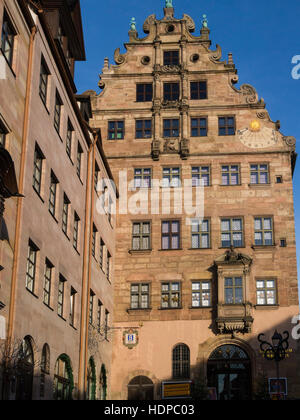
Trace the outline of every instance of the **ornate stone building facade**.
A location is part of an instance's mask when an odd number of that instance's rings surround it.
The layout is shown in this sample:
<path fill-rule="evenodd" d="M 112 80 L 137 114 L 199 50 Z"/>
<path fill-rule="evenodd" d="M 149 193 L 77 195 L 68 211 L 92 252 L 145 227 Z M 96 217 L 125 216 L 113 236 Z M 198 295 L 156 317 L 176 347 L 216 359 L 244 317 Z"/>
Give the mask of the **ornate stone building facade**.
<path fill-rule="evenodd" d="M 298 311 L 298 299 L 292 177 L 295 164 L 295 138 L 282 135 L 279 122 L 270 120 L 264 100 L 260 99 L 254 87 L 246 84 L 237 87 L 238 77 L 232 54 L 223 61 L 221 47 L 211 48 L 210 32 L 205 15 L 199 36 L 192 17 L 185 15 L 180 19 L 175 18 L 172 2 L 167 2 L 163 19 L 159 20 L 154 14 L 147 18 L 143 27 L 146 37 L 139 38 L 134 20 L 132 20 L 125 54 L 116 49 L 114 66 L 105 61 L 99 85 L 102 91 L 99 95 L 91 92 L 93 117 L 92 126 L 101 129 L 104 149 L 116 180 L 120 180 L 122 170 L 135 185 L 127 191 L 129 203 L 133 203 L 136 192 L 140 192 L 140 205 L 148 202 L 145 212 L 119 212 L 117 222 L 112 383 L 112 399 L 161 399 L 163 381 L 202 381 L 215 391 L 218 399 L 250 399 L 258 392 L 261 379 L 276 378 L 275 365 L 263 359 L 257 338 L 262 333 L 271 336 L 275 329 L 291 331 L 291 319 Z M 193 186 L 204 185 L 204 219 L 191 225 L 185 223 L 186 215 L 171 209 L 170 215 L 162 208 L 151 211 L 150 197 L 154 190 L 154 181 L 164 179 L 158 190 L 161 197 L 166 186 L 177 191 L 183 181 L 192 179 Z M 300 396 L 299 375 L 295 367 L 299 361 L 297 342 L 290 339 L 290 346 L 294 351 L 289 359 L 281 362 L 281 376 L 288 379 L 289 397 Z M 121 189 L 120 202 L 126 203 Z"/>
<path fill-rule="evenodd" d="M 116 199 L 109 180 L 112 175 L 103 151 L 100 131 L 91 129 L 88 124 L 91 114 L 90 95 L 77 95 L 74 80 L 74 62 L 86 60 L 79 0 L 37 1 L 18 0 L 0 1 L 0 6 L 1 49 L 0 112 L 1 144 L 0 198 L 18 193 L 16 183 L 23 197 L 7 200 L 3 220 L 1 215 L 1 240 L 0 307 L 1 311 L 0 338 L 0 399 L 105 399 L 110 397 L 111 343 L 109 331 L 113 309 L 113 285 L 114 231 L 115 218 L 104 212 L 98 212 L 100 192 L 96 185 L 103 180 L 107 198 Z M 4 166 L 3 159 L 10 153 L 15 164 L 17 179 L 9 178 L 9 168 Z"/>

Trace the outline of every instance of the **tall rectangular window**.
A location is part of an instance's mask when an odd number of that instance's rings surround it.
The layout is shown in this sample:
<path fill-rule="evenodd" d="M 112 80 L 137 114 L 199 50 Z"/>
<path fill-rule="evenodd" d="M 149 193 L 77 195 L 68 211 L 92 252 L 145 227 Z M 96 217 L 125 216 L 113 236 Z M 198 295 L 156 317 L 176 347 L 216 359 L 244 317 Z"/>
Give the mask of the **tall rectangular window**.
<path fill-rule="evenodd" d="M 77 154 L 76 171 L 79 178 L 80 180 L 81 178 L 82 162 L 82 158 L 83 150 L 79 142 L 78 143 L 77 150 Z"/>
<path fill-rule="evenodd" d="M 49 71 L 45 60 L 42 56 L 40 70 L 40 74 L 39 93 L 41 98 L 44 104 L 46 105 L 47 99 L 48 84 L 48 80 L 50 73 Z"/>
<path fill-rule="evenodd" d="M 5 147 L 6 141 L 7 130 L 6 130 L 0 120 L 0 146 Z"/>
<path fill-rule="evenodd" d="M 98 333 L 101 333 L 101 329 L 102 315 L 102 309 L 103 305 L 101 301 L 99 300 L 98 299 L 97 316 L 97 329 Z"/>
<path fill-rule="evenodd" d="M 33 187 L 38 194 L 40 195 L 41 191 L 42 173 L 42 168 L 44 157 L 39 147 L 36 145 L 35 149 L 34 158 L 34 163 L 33 182 Z"/>
<path fill-rule="evenodd" d="M 12 23 L 8 16 L 8 15 L 5 10 L 4 12 L 2 29 L 1 44 L 1 49 L 6 59 L 10 66 L 12 66 L 13 60 L 14 44 L 16 33 L 16 32 Z"/>
<path fill-rule="evenodd" d="M 51 172 L 50 184 L 49 201 L 49 211 L 51 214 L 51 215 L 55 217 L 56 209 L 56 205 L 57 191 L 58 181 L 56 177 L 52 171 Z"/>
<path fill-rule="evenodd" d="M 101 238 L 100 243 L 100 253 L 99 264 L 101 269 L 103 270 L 104 268 L 104 256 L 105 244 Z"/>
<path fill-rule="evenodd" d="M 93 291 L 91 290 L 90 289 L 89 306 L 89 324 L 92 325 L 93 325 L 93 319 L 94 303 L 94 297 L 95 295 Z"/>
<path fill-rule="evenodd" d="M 148 309 L 150 306 L 150 285 L 148 284 L 132 284 L 131 287 L 131 309 Z"/>
<path fill-rule="evenodd" d="M 151 102 L 153 98 L 153 87 L 152 83 L 144 83 L 142 84 L 137 84 L 136 94 L 136 98 L 137 102 Z"/>
<path fill-rule="evenodd" d="M 200 81 L 198 82 L 191 82 L 190 84 L 191 96 L 191 100 L 202 100 L 207 99 L 207 82 L 205 81 Z"/>
<path fill-rule="evenodd" d="M 132 244 L 133 250 L 139 251 L 140 250 L 150 250 L 151 244 L 151 223 L 149 222 L 136 222 L 134 223 L 133 224 L 133 233 Z"/>
<path fill-rule="evenodd" d="M 231 116 L 227 116 L 225 117 L 219 117 L 219 136 L 228 136 L 235 135 L 235 117 Z"/>
<path fill-rule="evenodd" d="M 77 293 L 75 289 L 72 287 L 71 286 L 70 299 L 70 310 L 69 321 L 70 325 L 74 327 L 75 325 L 75 313 L 76 297 Z"/>
<path fill-rule="evenodd" d="M 71 158 L 72 152 L 72 145 L 74 129 L 69 119 L 68 122 L 67 130 L 66 147 L 66 151 L 69 157 Z"/>
<path fill-rule="evenodd" d="M 221 219 L 221 244 L 223 248 L 229 248 L 232 246 L 238 248 L 243 247 L 244 243 L 243 234 L 243 218 L 227 218 L 225 219 Z"/>
<path fill-rule="evenodd" d="M 252 164 L 250 165 L 251 173 L 251 183 L 252 185 L 261 184 L 268 184 L 269 182 L 269 165 L 267 164 Z"/>
<path fill-rule="evenodd" d="M 179 167 L 175 167 L 171 168 L 163 168 L 163 187 L 172 187 L 177 188 L 175 187 L 180 187 L 181 182 L 180 169 Z"/>
<path fill-rule="evenodd" d="M 210 307 L 211 305 L 211 282 L 207 281 L 195 281 L 193 282 L 192 283 L 192 307 L 195 308 L 206 307 Z"/>
<path fill-rule="evenodd" d="M 94 188 L 97 193 L 97 191 L 98 185 L 100 173 L 100 170 L 98 165 L 96 161 L 95 163 L 95 167 L 94 180 Z"/>
<path fill-rule="evenodd" d="M 222 168 L 222 185 L 225 186 L 229 186 L 229 185 L 233 186 L 240 185 L 240 166 L 238 165 L 223 165 Z"/>
<path fill-rule="evenodd" d="M 198 220 L 192 222 L 191 230 L 192 232 L 192 249 L 206 249 L 210 248 L 210 220 L 208 219 L 204 219 L 200 224 Z"/>
<path fill-rule="evenodd" d="M 119 140 L 124 139 L 125 133 L 125 122 L 123 121 L 110 121 L 108 124 L 108 139 L 111 140 Z"/>
<path fill-rule="evenodd" d="M 94 224 L 93 224 L 92 241 L 92 254 L 95 259 L 96 256 L 96 247 L 97 235 L 98 231 Z"/>
<path fill-rule="evenodd" d="M 150 119 L 148 120 L 136 120 L 136 139 L 142 139 L 151 138 L 152 136 L 152 120 Z"/>
<path fill-rule="evenodd" d="M 166 138 L 175 137 L 175 138 L 179 137 L 179 130 L 180 126 L 179 119 L 164 119 L 163 122 L 163 136 Z"/>
<path fill-rule="evenodd" d="M 59 276 L 58 293 L 58 306 L 57 311 L 58 309 L 58 315 L 61 317 L 63 317 L 64 313 L 64 297 L 65 285 L 66 281 L 64 277 L 61 275 Z"/>
<path fill-rule="evenodd" d="M 111 255 L 107 250 L 107 258 L 106 265 L 107 267 L 106 272 L 106 276 L 108 281 L 111 281 L 111 263 L 112 259 Z"/>
<path fill-rule="evenodd" d="M 173 250 L 180 249 L 180 221 L 175 221 L 171 220 L 173 221 L 163 221 L 162 224 L 162 249 L 165 250 Z"/>
<path fill-rule="evenodd" d="M 134 171 L 134 184 L 135 188 L 151 188 L 152 171 L 151 168 L 135 168 Z"/>
<path fill-rule="evenodd" d="M 54 119 L 54 126 L 56 130 L 58 133 L 59 135 L 60 131 L 61 116 L 62 106 L 63 104 L 61 99 L 57 91 L 56 92 L 55 102 Z"/>
<path fill-rule="evenodd" d="M 44 282 L 44 287 L 43 300 L 44 304 L 50 307 L 51 294 L 52 278 L 53 266 L 50 262 L 50 261 L 46 259 L 45 265 Z"/>
<path fill-rule="evenodd" d="M 174 65 L 179 65 L 179 50 L 171 50 L 169 51 L 164 51 L 164 64 L 165 66 Z"/>
<path fill-rule="evenodd" d="M 80 219 L 76 212 L 74 212 L 74 223 L 73 240 L 73 247 L 77 250 L 78 250 L 79 240 L 79 231 Z"/>
<path fill-rule="evenodd" d="M 178 101 L 179 99 L 180 94 L 179 93 L 179 83 L 175 83 L 173 82 L 171 83 L 164 83 L 164 101 Z"/>
<path fill-rule="evenodd" d="M 169 282 L 167 283 L 162 283 L 161 290 L 162 302 L 161 304 L 163 309 L 169 309 L 180 308 L 181 306 L 181 287 L 179 282 Z"/>
<path fill-rule="evenodd" d="M 257 305 L 276 305 L 277 303 L 276 281 L 272 279 L 268 280 L 257 280 L 256 282 L 257 296 Z"/>
<path fill-rule="evenodd" d="M 63 232 L 67 235 L 68 231 L 68 224 L 69 210 L 70 202 L 65 193 L 64 196 L 63 206 L 62 223 L 62 228 Z"/>
<path fill-rule="evenodd" d="M 241 277 L 236 277 L 238 278 L 225 278 L 225 304 L 236 305 L 242 304 L 243 302 L 243 281 Z"/>
<path fill-rule="evenodd" d="M 110 318 L 110 314 L 108 310 L 105 310 L 105 339 L 108 340 L 109 324 L 110 319 L 108 318 Z"/>
<path fill-rule="evenodd" d="M 26 278 L 26 288 L 32 293 L 34 293 L 35 287 L 35 283 L 37 264 L 37 257 L 38 249 L 31 240 L 30 242 L 29 240 L 28 251 L 27 263 Z"/>
<path fill-rule="evenodd" d="M 206 137 L 208 133 L 208 121 L 206 117 L 201 117 L 197 118 L 191 118 L 191 136 L 194 137 Z"/>
<path fill-rule="evenodd" d="M 199 166 L 195 167 L 192 167 L 192 185 L 195 187 L 202 185 L 206 186 L 210 186 L 210 166 Z"/>
<path fill-rule="evenodd" d="M 274 244 L 273 237 L 273 218 L 271 217 L 256 217 L 254 222 L 255 224 L 255 245 L 258 246 L 271 246 Z"/>

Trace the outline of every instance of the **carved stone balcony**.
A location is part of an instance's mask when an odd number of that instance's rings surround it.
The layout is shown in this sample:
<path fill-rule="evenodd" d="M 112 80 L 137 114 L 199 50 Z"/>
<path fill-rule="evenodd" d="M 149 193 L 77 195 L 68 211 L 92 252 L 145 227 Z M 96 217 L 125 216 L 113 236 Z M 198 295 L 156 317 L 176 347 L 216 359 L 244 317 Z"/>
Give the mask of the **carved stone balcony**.
<path fill-rule="evenodd" d="M 239 305 L 232 305 L 218 304 L 218 317 L 216 320 L 218 330 L 221 334 L 225 334 L 229 333 L 234 334 L 238 332 L 243 333 L 251 333 L 252 329 L 252 325 L 254 320 L 252 316 L 252 303 L 246 303 Z"/>

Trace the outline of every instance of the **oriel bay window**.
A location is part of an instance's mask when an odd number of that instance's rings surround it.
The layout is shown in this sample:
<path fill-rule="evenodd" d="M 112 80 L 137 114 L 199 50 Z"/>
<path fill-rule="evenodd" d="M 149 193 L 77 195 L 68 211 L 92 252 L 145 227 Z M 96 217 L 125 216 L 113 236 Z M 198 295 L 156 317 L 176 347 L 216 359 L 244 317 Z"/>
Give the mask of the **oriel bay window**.
<path fill-rule="evenodd" d="M 8 16 L 8 15 L 5 10 L 4 12 L 2 29 L 1 44 L 1 49 L 3 54 L 10 66 L 12 66 L 13 60 L 14 44 L 16 33 L 16 32 L 12 23 Z"/>
<path fill-rule="evenodd" d="M 119 140 L 124 139 L 125 133 L 125 122 L 123 121 L 110 121 L 108 124 L 108 139 L 111 140 Z"/>
<path fill-rule="evenodd" d="M 243 232 L 243 218 L 225 218 L 221 220 L 221 246 L 224 248 L 229 248 L 232 246 L 237 248 L 239 247 L 243 247 L 244 243 Z"/>
<path fill-rule="evenodd" d="M 192 284 L 192 306 L 193 308 L 210 307 L 211 305 L 211 282 L 209 281 L 193 281 Z"/>
<path fill-rule="evenodd" d="M 133 223 L 133 228 L 132 249 L 135 251 L 139 251 L 150 250 L 151 248 L 151 223 L 149 222 L 137 222 Z"/>
<path fill-rule="evenodd" d="M 191 227 L 192 235 L 192 249 L 206 249 L 210 248 L 210 220 L 208 219 L 204 219 L 201 221 L 197 220 L 193 220 L 192 223 Z"/>
<path fill-rule="evenodd" d="M 258 246 L 270 246 L 274 245 L 273 236 L 273 218 L 271 217 L 256 217 L 254 221 L 255 225 L 255 245 Z"/>
<path fill-rule="evenodd" d="M 258 280 L 256 281 L 257 297 L 257 305 L 276 305 L 277 303 L 277 299 L 276 282 L 273 278 L 268 280 Z"/>
<path fill-rule="evenodd" d="M 164 83 L 164 101 L 178 101 L 179 99 L 179 83 L 173 82 L 171 83 Z"/>
<path fill-rule="evenodd" d="M 250 166 L 251 170 L 251 183 L 252 185 L 261 184 L 268 184 L 269 182 L 269 165 L 267 164 L 253 164 Z"/>
<path fill-rule="evenodd" d="M 206 137 L 208 133 L 208 121 L 206 117 L 201 117 L 197 118 L 191 118 L 191 136 L 194 137 Z"/>
<path fill-rule="evenodd" d="M 175 138 L 179 137 L 179 127 L 180 127 L 179 123 L 179 119 L 164 119 L 163 124 L 163 136 L 166 138 L 175 137 Z"/>
<path fill-rule="evenodd" d="M 226 279 L 225 277 L 225 304 L 232 305 L 239 305 L 243 303 L 243 281 L 242 277 L 230 277 L 232 278 L 227 277 Z"/>
<path fill-rule="evenodd" d="M 180 249 L 180 221 L 175 221 L 171 220 L 173 221 L 163 221 L 162 224 L 162 250 L 175 250 Z"/>
<path fill-rule="evenodd" d="M 144 139 L 151 138 L 152 136 L 152 120 L 150 119 L 148 120 L 136 120 L 136 139 Z"/>
<path fill-rule="evenodd" d="M 148 309 L 150 306 L 150 285 L 148 284 L 132 284 L 131 287 L 131 309 Z"/>
<path fill-rule="evenodd" d="M 162 300 L 161 305 L 162 309 L 169 309 L 180 308 L 181 306 L 181 286 L 179 282 L 168 282 L 166 283 L 162 283 L 161 289 L 162 291 Z"/>
<path fill-rule="evenodd" d="M 152 83 L 145 83 L 141 84 L 137 84 L 136 97 L 137 102 L 151 102 L 153 98 L 153 87 Z"/>

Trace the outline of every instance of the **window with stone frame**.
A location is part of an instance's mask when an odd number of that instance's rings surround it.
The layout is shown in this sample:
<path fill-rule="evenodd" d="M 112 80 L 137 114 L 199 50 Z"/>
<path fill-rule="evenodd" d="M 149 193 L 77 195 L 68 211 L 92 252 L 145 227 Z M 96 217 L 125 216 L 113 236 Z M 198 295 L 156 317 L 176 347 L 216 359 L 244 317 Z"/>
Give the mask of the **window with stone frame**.
<path fill-rule="evenodd" d="M 42 178 L 43 161 L 45 158 L 38 145 L 36 144 L 35 148 L 34 159 L 33 183 L 33 187 L 36 192 L 40 195 L 41 194 Z"/>
<path fill-rule="evenodd" d="M 163 87 L 164 95 L 164 101 L 178 101 L 180 96 L 180 84 L 176 82 L 167 82 L 169 83 L 164 83 Z"/>
<path fill-rule="evenodd" d="M 150 284 L 146 283 L 143 283 L 139 284 L 132 284 L 131 287 L 131 309 L 149 309 L 150 305 Z"/>
<path fill-rule="evenodd" d="M 192 184 L 195 188 L 201 185 L 205 186 L 210 186 L 210 166 L 205 165 L 203 166 L 193 166 L 192 169 Z"/>
<path fill-rule="evenodd" d="M 233 116 L 226 116 L 222 117 L 219 117 L 219 136 L 230 136 L 235 135 L 236 130 L 235 117 Z"/>
<path fill-rule="evenodd" d="M 89 302 L 89 324 L 92 325 L 93 325 L 93 319 L 94 305 L 94 301 L 95 293 L 91 290 L 90 289 Z"/>
<path fill-rule="evenodd" d="M 108 140 L 120 140 L 124 139 L 125 135 L 125 121 L 121 121 L 123 120 L 119 121 L 109 121 L 108 124 Z"/>
<path fill-rule="evenodd" d="M 211 282 L 209 281 L 193 281 L 192 284 L 192 307 L 195 308 L 200 308 L 211 307 Z"/>
<path fill-rule="evenodd" d="M 29 239 L 28 250 L 27 262 L 26 277 L 26 289 L 32 293 L 34 293 L 35 289 L 36 272 L 37 268 L 37 255 L 39 251 L 38 247 L 30 240 Z"/>
<path fill-rule="evenodd" d="M 224 284 L 225 290 L 224 296 L 225 294 L 225 304 L 232 305 L 240 305 L 242 304 L 244 300 L 243 289 L 243 281 L 242 277 L 227 277 L 226 276 Z"/>
<path fill-rule="evenodd" d="M 44 104 L 46 105 L 47 101 L 48 85 L 48 83 L 50 72 L 47 65 L 45 60 L 43 56 L 42 56 L 41 60 L 40 71 L 40 77 L 39 90 L 39 94 Z"/>
<path fill-rule="evenodd" d="M 103 332 L 101 330 L 102 314 L 102 309 L 103 305 L 101 301 L 99 300 L 98 299 L 97 314 L 97 329 L 98 333 L 99 333 Z"/>
<path fill-rule="evenodd" d="M 179 119 L 164 119 L 163 122 L 163 137 L 168 138 L 177 138 L 179 137 L 179 133 L 180 125 Z"/>
<path fill-rule="evenodd" d="M 181 344 L 176 346 L 173 350 L 172 355 L 172 376 L 174 380 L 185 379 L 189 379 L 190 377 L 190 352 L 189 347 L 184 344 Z"/>
<path fill-rule="evenodd" d="M 97 193 L 99 179 L 100 173 L 100 171 L 99 166 L 97 162 L 95 162 L 95 166 L 94 181 L 94 189 Z"/>
<path fill-rule="evenodd" d="M 139 102 L 151 102 L 153 99 L 153 84 L 151 83 L 138 83 L 136 86 L 136 101 Z"/>
<path fill-rule="evenodd" d="M 106 308 L 105 313 L 105 338 L 108 342 L 109 325 L 110 319 L 110 313 Z"/>
<path fill-rule="evenodd" d="M 224 248 L 229 248 L 232 246 L 236 248 L 243 247 L 244 245 L 244 237 L 243 222 L 243 218 L 221 218 L 221 246 Z"/>
<path fill-rule="evenodd" d="M 141 251 L 150 250 L 151 248 L 151 222 L 149 221 L 144 221 L 142 222 L 134 222 L 133 224 L 132 241 L 132 250 L 137 251 Z"/>
<path fill-rule="evenodd" d="M 151 188 L 152 174 L 152 169 L 150 168 L 135 168 L 134 171 L 134 184 L 135 188 Z"/>
<path fill-rule="evenodd" d="M 13 62 L 14 47 L 15 43 L 15 38 L 17 34 L 17 33 L 10 19 L 6 10 L 4 10 L 2 27 L 1 44 L 1 49 L 4 56 L 10 66 L 12 66 Z"/>
<path fill-rule="evenodd" d="M 51 299 L 52 278 L 52 276 L 54 267 L 51 262 L 47 259 L 46 259 L 45 263 L 44 282 L 43 298 L 43 302 L 46 306 L 50 307 Z"/>
<path fill-rule="evenodd" d="M 168 51 L 164 51 L 164 65 L 167 66 L 174 65 L 178 66 L 180 64 L 179 61 L 179 50 L 170 50 Z"/>
<path fill-rule="evenodd" d="M 257 305 L 265 306 L 269 306 L 267 305 L 273 306 L 277 304 L 277 293 L 276 280 L 274 279 L 257 279 L 256 281 L 256 285 Z"/>
<path fill-rule="evenodd" d="M 198 81 L 196 82 L 191 82 L 190 84 L 190 88 L 191 100 L 202 100 L 207 99 L 207 82 L 205 81 Z"/>
<path fill-rule="evenodd" d="M 77 291 L 72 287 L 71 286 L 70 297 L 70 307 L 69 322 L 71 326 L 75 327 L 75 311 L 76 299 Z"/>
<path fill-rule="evenodd" d="M 161 305 L 162 309 L 176 309 L 181 307 L 181 286 L 180 282 L 164 282 L 161 286 L 161 300 L 162 298 Z"/>
<path fill-rule="evenodd" d="M 136 139 L 147 139 L 152 137 L 152 120 L 150 119 L 138 119 L 140 120 L 136 120 Z"/>
<path fill-rule="evenodd" d="M 76 212 L 74 212 L 74 219 L 73 236 L 73 246 L 75 250 L 78 250 L 79 242 L 79 235 L 80 219 Z"/>
<path fill-rule="evenodd" d="M 60 317 L 63 318 L 64 314 L 64 300 L 65 286 L 66 280 L 60 273 L 59 277 L 58 292 L 58 299 L 57 312 Z"/>
<path fill-rule="evenodd" d="M 77 149 L 77 156 L 76 169 L 77 175 L 81 180 L 82 166 L 82 162 L 83 150 L 80 144 L 80 142 L 78 142 Z"/>
<path fill-rule="evenodd" d="M 272 246 L 274 245 L 273 222 L 273 217 L 268 216 L 270 217 L 255 217 L 254 221 L 255 237 L 255 245 L 258 246 Z"/>
<path fill-rule="evenodd" d="M 92 239 L 92 254 L 95 259 L 96 257 L 96 247 L 97 237 L 98 231 L 95 225 L 93 223 Z"/>
<path fill-rule="evenodd" d="M 240 166 L 239 164 L 235 164 L 233 165 L 222 165 L 222 185 L 225 186 L 236 186 L 241 184 L 240 179 Z"/>
<path fill-rule="evenodd" d="M 163 177 L 162 184 L 164 188 L 168 188 L 169 187 L 173 188 L 180 187 L 181 185 L 181 174 L 180 167 L 167 167 L 163 168 Z"/>
<path fill-rule="evenodd" d="M 268 184 L 269 182 L 269 165 L 267 164 L 252 164 L 250 165 L 251 175 L 250 173 L 251 179 L 251 184 L 253 185 L 264 184 Z"/>
<path fill-rule="evenodd" d="M 72 152 L 72 145 L 73 141 L 74 129 L 72 125 L 70 120 L 68 119 L 67 131 L 66 144 L 66 150 L 67 154 L 71 160 Z"/>
<path fill-rule="evenodd" d="M 100 240 L 100 251 L 99 264 L 102 271 L 103 271 L 104 267 L 104 262 L 105 244 L 103 240 L 101 238 Z"/>
<path fill-rule="evenodd" d="M 207 117 L 192 117 L 191 120 L 191 136 L 194 137 L 206 137 L 208 134 L 208 121 Z"/>
<path fill-rule="evenodd" d="M 162 250 L 173 250 L 180 249 L 181 241 L 181 224 L 179 220 L 170 220 L 168 221 L 163 221 L 162 224 Z"/>
<path fill-rule="evenodd" d="M 56 92 L 55 101 L 54 120 L 54 126 L 58 134 L 60 135 L 61 116 L 63 103 L 57 90 Z"/>
<path fill-rule="evenodd" d="M 111 273 L 112 265 L 111 267 L 112 263 L 112 257 L 109 251 L 107 250 L 106 268 L 106 277 L 109 282 L 111 281 Z"/>
<path fill-rule="evenodd" d="M 68 228 L 69 212 L 70 202 L 66 194 L 64 194 L 63 203 L 62 223 L 62 229 L 66 236 L 68 233 Z"/>
<path fill-rule="evenodd" d="M 51 171 L 50 182 L 49 201 L 49 211 L 52 216 L 55 217 L 56 211 L 57 191 L 59 182 L 58 181 L 53 171 Z"/>
<path fill-rule="evenodd" d="M 211 248 L 210 233 L 210 219 L 204 219 L 200 222 L 199 220 L 193 220 L 191 226 L 192 245 L 192 249 L 207 249 Z"/>

